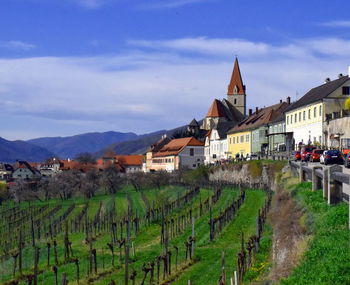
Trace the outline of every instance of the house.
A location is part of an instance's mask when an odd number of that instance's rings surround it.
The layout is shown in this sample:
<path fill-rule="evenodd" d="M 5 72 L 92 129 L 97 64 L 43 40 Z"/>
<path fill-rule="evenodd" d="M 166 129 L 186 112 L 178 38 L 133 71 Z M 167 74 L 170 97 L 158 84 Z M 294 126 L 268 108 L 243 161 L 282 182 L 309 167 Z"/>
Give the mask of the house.
<path fill-rule="evenodd" d="M 170 172 L 184 168 L 193 169 L 204 163 L 204 143 L 198 140 L 193 137 L 188 137 L 186 138 L 174 139 L 169 142 L 157 151 L 152 154 L 152 161 L 147 171 L 158 171 L 162 170 Z"/>
<path fill-rule="evenodd" d="M 60 161 L 59 159 L 53 158 L 41 164 L 40 165 L 38 168 L 42 176 L 47 177 L 51 177 L 57 174 L 62 171 L 61 168 L 63 165 Z"/>
<path fill-rule="evenodd" d="M 39 171 L 35 168 L 32 167 L 28 162 L 24 161 L 17 161 L 15 164 L 14 169 L 15 169 L 12 175 L 13 179 L 22 179 L 33 180 L 40 179 L 41 175 Z"/>
<path fill-rule="evenodd" d="M 9 164 L 4 163 L 0 163 L 0 180 L 7 181 L 11 180 L 12 178 L 12 174 L 14 170 L 12 166 Z"/>
<path fill-rule="evenodd" d="M 287 133 L 286 131 L 285 120 L 285 114 L 281 112 L 281 115 L 274 120 L 268 124 L 268 153 L 271 154 L 279 153 L 284 152 L 291 152 L 293 149 L 293 143 L 294 145 L 292 133 Z"/>
<path fill-rule="evenodd" d="M 215 164 L 223 161 L 228 159 L 229 158 L 228 154 L 227 131 L 230 127 L 220 127 L 222 128 L 214 129 L 210 130 L 207 135 L 205 141 L 205 164 Z"/>
<path fill-rule="evenodd" d="M 160 140 L 151 145 L 149 149 L 147 150 L 146 155 L 146 162 L 144 163 L 143 170 L 145 172 L 149 172 L 152 170 L 154 170 L 152 166 L 153 162 L 153 155 L 158 152 L 161 148 L 171 141 L 166 135 L 163 135 Z"/>
<path fill-rule="evenodd" d="M 350 80 L 348 76 L 344 76 L 340 74 L 337 79 L 333 80 L 327 78 L 323 84 L 312 89 L 288 108 L 285 113 L 286 128 L 286 132 L 293 133 L 294 143 L 294 148 L 296 149 L 303 145 L 313 144 L 326 147 L 331 145 L 330 138 L 324 125 L 329 120 L 339 118 L 343 109 L 344 101 L 349 98 L 350 90 Z"/>
<path fill-rule="evenodd" d="M 323 127 L 323 132 L 325 136 L 325 139 L 327 143 L 327 148 L 335 148 L 343 150 L 346 149 L 350 149 L 350 118 L 349 113 L 342 112 L 342 117 L 333 119 L 331 118 L 326 121 Z"/>
<path fill-rule="evenodd" d="M 281 99 L 280 103 L 267 107 L 261 109 L 257 108 L 254 114 L 250 108 L 248 117 L 227 132 L 228 142 L 228 152 L 234 157 L 246 157 L 252 154 L 265 154 L 268 148 L 268 124 L 273 121 L 281 115 L 289 104 L 288 102 L 283 102 Z"/>
<path fill-rule="evenodd" d="M 119 164 L 125 173 L 132 173 L 140 171 L 142 171 L 143 164 L 144 160 L 144 156 L 142 155 L 117 155 L 116 158 L 117 163 Z"/>

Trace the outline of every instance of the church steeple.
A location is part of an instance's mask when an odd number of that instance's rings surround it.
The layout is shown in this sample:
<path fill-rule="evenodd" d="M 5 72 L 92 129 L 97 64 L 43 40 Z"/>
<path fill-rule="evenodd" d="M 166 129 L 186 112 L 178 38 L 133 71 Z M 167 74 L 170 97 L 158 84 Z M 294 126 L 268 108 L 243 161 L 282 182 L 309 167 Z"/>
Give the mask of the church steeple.
<path fill-rule="evenodd" d="M 227 95 L 245 95 L 245 87 L 242 80 L 240 69 L 237 57 L 236 57 L 232 74 L 230 83 L 228 87 L 228 90 Z"/>
<path fill-rule="evenodd" d="M 230 83 L 228 86 L 227 97 L 227 99 L 245 118 L 246 114 L 246 89 L 242 79 L 239 65 L 237 57 L 236 57 Z"/>

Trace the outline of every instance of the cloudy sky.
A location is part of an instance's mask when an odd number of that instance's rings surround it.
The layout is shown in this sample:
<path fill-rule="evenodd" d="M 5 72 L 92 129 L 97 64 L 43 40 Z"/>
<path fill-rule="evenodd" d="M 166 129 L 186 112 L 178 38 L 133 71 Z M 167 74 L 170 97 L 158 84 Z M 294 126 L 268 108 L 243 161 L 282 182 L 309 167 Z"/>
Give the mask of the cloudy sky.
<path fill-rule="evenodd" d="M 350 63 L 350 2 L 335 0 L 329 1 L 319 0 L 300 1 L 252 0 L 1 0 L 0 20 L 0 137 L 13 140 L 47 136 L 63 136 L 95 131 L 132 131 L 140 134 L 161 129 L 167 129 L 188 123 L 194 117 L 201 119 L 206 113 L 213 99 L 225 97 L 235 55 L 239 58 L 243 79 L 247 87 L 247 107 L 266 106 L 289 96 L 294 100 L 311 88 L 321 84 L 327 76 L 334 80 L 339 73 L 347 74 Z"/>

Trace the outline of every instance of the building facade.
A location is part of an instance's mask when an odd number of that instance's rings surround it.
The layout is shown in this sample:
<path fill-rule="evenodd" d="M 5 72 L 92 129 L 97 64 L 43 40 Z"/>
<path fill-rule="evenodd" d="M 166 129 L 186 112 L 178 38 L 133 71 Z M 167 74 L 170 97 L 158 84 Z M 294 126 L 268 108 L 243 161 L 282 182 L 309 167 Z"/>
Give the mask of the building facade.
<path fill-rule="evenodd" d="M 200 165 L 204 163 L 205 158 L 204 151 L 204 143 L 198 140 L 193 137 L 188 137 L 186 138 L 174 139 L 169 142 L 156 152 L 152 153 L 152 161 L 150 165 L 146 170 L 147 172 L 158 171 L 163 171 L 172 172 L 181 169 L 194 169 Z"/>
<path fill-rule="evenodd" d="M 327 140 L 327 134 L 324 133 L 325 130 L 324 125 L 329 117 L 339 116 L 343 108 L 344 101 L 349 98 L 350 90 L 350 81 L 348 76 L 339 75 L 339 78 L 333 81 L 326 79 L 325 83 L 312 89 L 297 101 L 290 106 L 285 112 L 286 132 L 293 134 L 294 142 L 294 149 L 298 149 L 303 145 L 313 145 L 326 147 L 329 143 Z"/>

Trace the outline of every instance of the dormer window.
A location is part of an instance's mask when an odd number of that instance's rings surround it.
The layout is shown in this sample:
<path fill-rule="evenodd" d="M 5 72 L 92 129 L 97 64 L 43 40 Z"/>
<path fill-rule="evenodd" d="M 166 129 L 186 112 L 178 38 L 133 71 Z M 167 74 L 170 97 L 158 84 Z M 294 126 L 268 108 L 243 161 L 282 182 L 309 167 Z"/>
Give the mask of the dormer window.
<path fill-rule="evenodd" d="M 237 94 L 238 92 L 238 86 L 236 84 L 234 87 L 234 93 Z"/>

